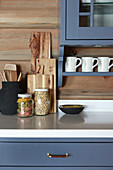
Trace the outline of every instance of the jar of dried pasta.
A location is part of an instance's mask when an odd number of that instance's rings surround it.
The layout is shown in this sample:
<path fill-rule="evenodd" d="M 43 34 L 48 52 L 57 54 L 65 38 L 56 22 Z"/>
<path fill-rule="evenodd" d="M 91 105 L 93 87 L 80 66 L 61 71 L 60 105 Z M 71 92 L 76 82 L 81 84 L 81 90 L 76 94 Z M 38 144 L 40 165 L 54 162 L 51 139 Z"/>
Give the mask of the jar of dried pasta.
<path fill-rule="evenodd" d="M 35 99 L 34 97 L 35 105 L 35 114 L 38 115 L 47 115 L 49 111 L 50 103 L 49 94 L 48 93 L 48 89 L 35 89 Z"/>
<path fill-rule="evenodd" d="M 18 103 L 17 116 L 20 117 L 31 117 L 33 114 L 34 110 L 34 106 L 32 105 L 34 105 L 34 101 L 32 99 L 32 95 L 30 94 L 18 94 L 18 98 L 17 103 Z"/>

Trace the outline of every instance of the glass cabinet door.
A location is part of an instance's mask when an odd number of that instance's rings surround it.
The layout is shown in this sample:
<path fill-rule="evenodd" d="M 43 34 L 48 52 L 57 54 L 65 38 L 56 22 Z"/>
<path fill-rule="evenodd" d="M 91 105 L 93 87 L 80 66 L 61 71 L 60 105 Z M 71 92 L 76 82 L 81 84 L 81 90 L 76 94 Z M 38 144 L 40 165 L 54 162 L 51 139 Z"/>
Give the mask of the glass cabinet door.
<path fill-rule="evenodd" d="M 90 12 L 91 4 L 91 0 L 85 1 L 87 0 L 80 0 L 79 3 L 79 27 L 90 27 Z"/>
<path fill-rule="evenodd" d="M 113 0 L 94 0 L 94 27 L 113 27 Z"/>
<path fill-rule="evenodd" d="M 66 3 L 66 18 L 67 16 L 66 22 L 66 39 L 96 39 L 113 39 L 113 0 L 67 0 Z"/>

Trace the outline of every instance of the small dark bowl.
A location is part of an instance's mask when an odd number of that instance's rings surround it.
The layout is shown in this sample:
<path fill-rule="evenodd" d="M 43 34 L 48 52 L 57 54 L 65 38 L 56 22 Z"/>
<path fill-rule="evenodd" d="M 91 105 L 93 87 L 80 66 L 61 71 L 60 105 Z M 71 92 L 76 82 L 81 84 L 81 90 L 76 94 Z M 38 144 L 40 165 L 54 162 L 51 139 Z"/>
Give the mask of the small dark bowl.
<path fill-rule="evenodd" d="M 61 111 L 67 114 L 79 114 L 81 112 L 83 112 L 81 111 L 85 108 L 84 107 L 83 105 L 60 105 L 59 108 Z"/>

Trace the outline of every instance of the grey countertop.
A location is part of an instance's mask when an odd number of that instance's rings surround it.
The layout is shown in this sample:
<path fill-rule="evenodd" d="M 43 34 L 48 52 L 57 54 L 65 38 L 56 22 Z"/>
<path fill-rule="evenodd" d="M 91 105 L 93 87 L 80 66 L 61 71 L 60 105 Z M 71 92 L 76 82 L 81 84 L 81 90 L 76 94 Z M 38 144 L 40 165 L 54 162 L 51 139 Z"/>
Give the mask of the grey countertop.
<path fill-rule="evenodd" d="M 63 100 L 59 100 L 58 102 L 58 106 L 64 104 L 82 104 L 86 107 L 85 108 L 79 115 L 67 115 L 62 112 L 58 108 L 58 113 L 54 114 L 49 114 L 46 116 L 35 116 L 28 118 L 19 118 L 15 115 L 7 116 L 9 115 L 4 115 L 0 113 L 0 137 L 11 138 L 19 137 L 20 138 L 113 138 L 113 100 L 106 101 L 104 100 L 99 101 L 95 100 L 69 100 L 71 101 Z"/>
<path fill-rule="evenodd" d="M 4 115 L 0 113 L 0 129 L 111 129 L 112 131 L 113 127 L 113 113 L 111 112 L 83 112 L 78 115 L 68 115 L 64 114 L 61 112 L 60 112 L 56 114 L 49 114 L 45 116 L 35 116 L 27 118 L 19 118 L 15 115 L 9 115 L 11 116 L 5 115 Z"/>

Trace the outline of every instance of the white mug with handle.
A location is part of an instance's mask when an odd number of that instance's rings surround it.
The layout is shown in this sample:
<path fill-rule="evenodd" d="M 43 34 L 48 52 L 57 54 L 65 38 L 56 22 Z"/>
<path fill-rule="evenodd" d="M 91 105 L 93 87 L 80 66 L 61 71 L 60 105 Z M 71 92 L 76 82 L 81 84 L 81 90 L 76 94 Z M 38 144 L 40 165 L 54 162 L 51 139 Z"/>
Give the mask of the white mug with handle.
<path fill-rule="evenodd" d="M 112 66 L 113 68 L 113 62 L 110 66 L 110 62 L 113 61 L 113 58 L 107 57 L 98 57 L 99 61 L 98 70 L 98 72 L 109 72 L 109 70 Z"/>
<path fill-rule="evenodd" d="M 89 57 L 82 57 L 82 72 L 93 72 L 93 70 L 97 65 L 98 67 L 98 59 L 97 58 Z M 96 61 L 96 64 L 94 64 L 94 61 Z"/>
<path fill-rule="evenodd" d="M 74 57 L 66 57 L 65 68 L 65 72 L 76 72 L 76 69 L 82 64 L 82 60 L 80 58 Z M 78 65 L 77 62 L 77 61 L 79 61 Z"/>

